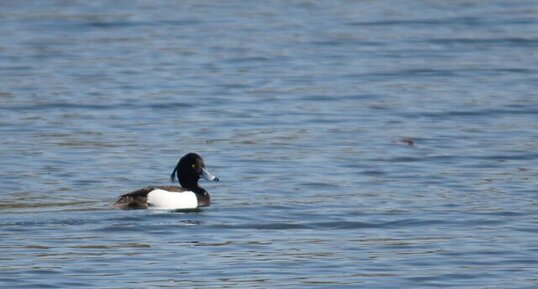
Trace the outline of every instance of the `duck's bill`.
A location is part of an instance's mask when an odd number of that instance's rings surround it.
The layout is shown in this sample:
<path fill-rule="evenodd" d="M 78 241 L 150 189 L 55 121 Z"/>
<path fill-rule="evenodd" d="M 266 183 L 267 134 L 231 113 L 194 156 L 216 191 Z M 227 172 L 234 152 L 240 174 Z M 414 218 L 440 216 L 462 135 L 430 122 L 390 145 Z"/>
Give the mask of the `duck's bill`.
<path fill-rule="evenodd" d="M 207 180 L 210 181 L 219 181 L 219 179 L 208 172 L 206 168 L 203 168 L 202 170 L 201 177 L 202 177 Z"/>

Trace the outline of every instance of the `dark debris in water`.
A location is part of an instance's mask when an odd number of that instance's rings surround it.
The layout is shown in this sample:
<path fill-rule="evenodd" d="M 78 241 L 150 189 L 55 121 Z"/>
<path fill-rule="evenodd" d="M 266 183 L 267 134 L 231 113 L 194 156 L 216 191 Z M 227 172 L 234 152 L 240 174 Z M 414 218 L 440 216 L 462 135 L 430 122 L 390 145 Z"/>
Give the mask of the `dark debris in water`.
<path fill-rule="evenodd" d="M 415 144 L 415 140 L 411 138 L 404 138 L 400 140 L 402 141 L 401 142 L 406 144 L 410 146 L 413 146 Z"/>

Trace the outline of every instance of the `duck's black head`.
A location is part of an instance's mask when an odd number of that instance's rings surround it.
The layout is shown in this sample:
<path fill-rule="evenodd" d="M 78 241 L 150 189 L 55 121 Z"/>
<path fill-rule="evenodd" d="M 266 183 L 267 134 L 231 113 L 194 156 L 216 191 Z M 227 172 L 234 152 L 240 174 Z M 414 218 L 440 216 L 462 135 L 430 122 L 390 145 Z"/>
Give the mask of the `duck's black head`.
<path fill-rule="evenodd" d="M 210 181 L 218 181 L 219 179 L 209 173 L 205 167 L 204 161 L 202 157 L 195 153 L 188 153 L 181 158 L 175 168 L 170 177 L 173 182 L 176 176 L 181 186 L 184 188 L 191 190 L 196 193 L 202 193 L 206 192 L 203 188 L 199 187 L 198 180 L 202 177 Z"/>

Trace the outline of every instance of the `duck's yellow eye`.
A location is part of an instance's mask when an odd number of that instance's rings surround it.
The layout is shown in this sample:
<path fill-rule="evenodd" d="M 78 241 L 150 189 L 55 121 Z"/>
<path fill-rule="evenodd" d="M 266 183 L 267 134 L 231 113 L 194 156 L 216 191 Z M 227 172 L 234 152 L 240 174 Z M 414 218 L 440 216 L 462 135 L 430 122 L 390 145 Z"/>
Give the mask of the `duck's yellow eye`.
<path fill-rule="evenodd" d="M 195 164 L 192 164 L 192 168 L 195 168 Z"/>

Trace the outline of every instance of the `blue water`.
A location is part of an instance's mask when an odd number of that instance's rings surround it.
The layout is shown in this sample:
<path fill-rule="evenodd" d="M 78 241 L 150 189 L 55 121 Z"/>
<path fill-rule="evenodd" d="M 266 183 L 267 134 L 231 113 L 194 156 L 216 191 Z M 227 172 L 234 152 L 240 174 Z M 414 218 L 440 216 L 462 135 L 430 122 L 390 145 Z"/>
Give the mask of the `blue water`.
<path fill-rule="evenodd" d="M 525 1 L 36 1 L 0 1 L 0 288 L 538 288 L 538 1 Z M 191 213 L 115 210 L 111 205 L 118 195 L 148 185 L 169 184 L 168 177 L 182 153 L 198 152 L 221 182 L 201 184 L 212 194 L 213 206 Z"/>

